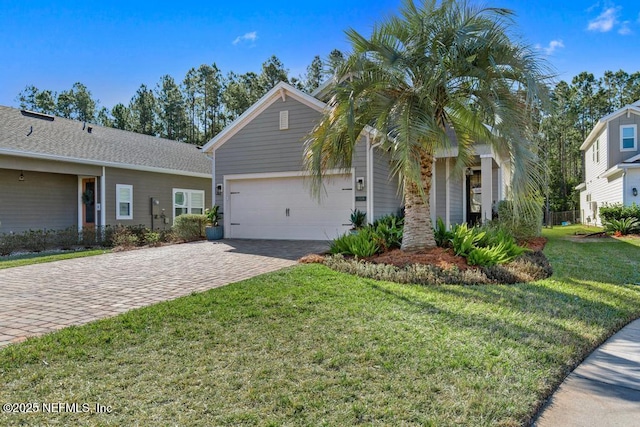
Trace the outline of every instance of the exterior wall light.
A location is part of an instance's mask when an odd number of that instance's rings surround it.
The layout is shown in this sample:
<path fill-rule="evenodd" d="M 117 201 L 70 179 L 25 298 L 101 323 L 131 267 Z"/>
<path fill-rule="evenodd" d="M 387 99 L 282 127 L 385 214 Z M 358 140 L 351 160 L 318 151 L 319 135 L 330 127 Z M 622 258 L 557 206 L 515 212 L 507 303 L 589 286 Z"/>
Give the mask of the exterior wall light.
<path fill-rule="evenodd" d="M 638 191 L 636 187 L 635 187 L 633 188 L 632 189 L 632 194 L 634 197 L 638 195 Z"/>
<path fill-rule="evenodd" d="M 216 195 L 222 195 L 222 192 L 223 188 L 222 184 L 217 184 L 216 187 Z"/>
<path fill-rule="evenodd" d="M 360 177 L 356 178 L 356 187 L 358 191 L 362 191 L 364 188 L 364 179 L 363 177 Z"/>

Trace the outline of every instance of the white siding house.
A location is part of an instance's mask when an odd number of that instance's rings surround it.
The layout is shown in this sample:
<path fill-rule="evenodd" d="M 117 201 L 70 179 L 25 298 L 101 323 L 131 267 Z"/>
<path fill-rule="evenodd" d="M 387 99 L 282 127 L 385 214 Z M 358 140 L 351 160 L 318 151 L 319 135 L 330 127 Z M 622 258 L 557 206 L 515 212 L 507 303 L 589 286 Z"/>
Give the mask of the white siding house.
<path fill-rule="evenodd" d="M 580 191 L 580 206 L 582 223 L 601 225 L 599 210 L 603 205 L 620 204 L 628 206 L 640 202 L 638 194 L 640 190 L 640 153 L 638 141 L 638 124 L 640 124 L 640 101 L 622 108 L 600 119 L 596 124 L 580 148 L 584 152 L 585 170 L 585 181 L 576 187 Z"/>

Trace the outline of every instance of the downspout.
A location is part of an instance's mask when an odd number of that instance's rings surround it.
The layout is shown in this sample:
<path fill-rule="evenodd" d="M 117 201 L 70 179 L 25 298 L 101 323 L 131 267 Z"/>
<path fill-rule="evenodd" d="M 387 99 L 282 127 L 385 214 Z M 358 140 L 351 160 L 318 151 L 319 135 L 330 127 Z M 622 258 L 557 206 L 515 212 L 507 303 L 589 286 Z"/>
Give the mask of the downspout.
<path fill-rule="evenodd" d="M 215 163 L 215 151 L 214 149 L 210 158 L 212 162 L 212 185 L 211 189 L 212 199 L 212 206 L 216 205 L 216 184 Z"/>
<path fill-rule="evenodd" d="M 367 223 L 373 223 L 374 214 L 373 209 L 373 192 L 372 169 L 373 165 L 372 156 L 372 147 L 370 141 L 370 137 L 368 134 L 365 136 L 366 142 L 366 167 L 367 171 L 366 176 L 367 176 L 366 183 L 367 202 L 366 206 L 367 214 Z"/>
<path fill-rule="evenodd" d="M 103 233 L 106 225 L 106 169 L 103 165 L 102 170 L 100 190 L 100 225 Z"/>
<path fill-rule="evenodd" d="M 623 206 L 627 206 L 626 200 L 627 198 L 627 191 L 626 169 L 627 168 L 623 169 L 622 178 L 622 193 L 623 191 L 622 204 Z"/>

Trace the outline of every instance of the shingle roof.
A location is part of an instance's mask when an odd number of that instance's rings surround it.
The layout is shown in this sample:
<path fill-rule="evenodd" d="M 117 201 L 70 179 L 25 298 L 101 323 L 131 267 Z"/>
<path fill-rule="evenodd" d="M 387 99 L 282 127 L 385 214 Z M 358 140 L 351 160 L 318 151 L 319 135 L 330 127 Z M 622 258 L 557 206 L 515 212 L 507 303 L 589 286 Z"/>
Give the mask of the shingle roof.
<path fill-rule="evenodd" d="M 63 118 L 36 114 L 13 108 L 0 106 L 0 153 L 50 158 L 134 169 L 156 170 L 160 172 L 211 176 L 211 160 L 194 145 L 81 122 Z"/>

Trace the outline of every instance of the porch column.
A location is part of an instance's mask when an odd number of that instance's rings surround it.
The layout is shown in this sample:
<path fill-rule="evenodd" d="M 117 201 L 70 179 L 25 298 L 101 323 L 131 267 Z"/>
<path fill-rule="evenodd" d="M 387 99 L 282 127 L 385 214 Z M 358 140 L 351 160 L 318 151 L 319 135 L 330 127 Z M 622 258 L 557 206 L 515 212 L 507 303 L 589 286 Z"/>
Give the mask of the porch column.
<path fill-rule="evenodd" d="M 493 191 L 493 184 L 492 186 L 493 175 L 492 171 L 493 167 L 493 160 L 491 154 L 481 155 L 481 178 L 482 198 L 481 202 L 482 206 L 482 216 L 481 221 L 484 222 L 492 219 L 492 206 L 494 199 L 492 191 Z"/>

